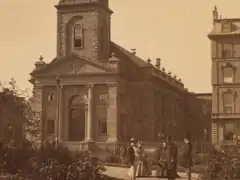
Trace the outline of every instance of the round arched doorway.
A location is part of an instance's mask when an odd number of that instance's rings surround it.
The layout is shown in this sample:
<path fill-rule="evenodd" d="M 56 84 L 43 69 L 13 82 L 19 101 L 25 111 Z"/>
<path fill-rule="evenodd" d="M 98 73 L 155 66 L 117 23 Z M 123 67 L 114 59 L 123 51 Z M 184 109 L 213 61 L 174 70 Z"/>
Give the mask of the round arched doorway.
<path fill-rule="evenodd" d="M 86 117 L 85 108 L 86 106 L 84 100 L 82 96 L 76 95 L 78 96 L 74 96 L 70 99 L 69 108 L 69 141 L 83 141 L 85 137 L 85 115 Z"/>

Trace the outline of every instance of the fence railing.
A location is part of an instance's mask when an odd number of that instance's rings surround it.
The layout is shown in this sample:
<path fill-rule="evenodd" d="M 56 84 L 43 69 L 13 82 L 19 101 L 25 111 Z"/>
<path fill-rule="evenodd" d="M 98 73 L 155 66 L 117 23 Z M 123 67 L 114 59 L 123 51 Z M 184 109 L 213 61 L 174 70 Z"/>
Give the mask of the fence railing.
<path fill-rule="evenodd" d="M 203 165 L 207 163 L 208 161 L 208 156 L 209 152 L 213 149 L 213 146 L 211 142 L 193 142 L 193 148 L 192 155 L 194 164 L 199 165 Z M 159 145 L 159 142 L 143 142 L 144 149 L 148 152 L 150 156 L 153 156 L 154 151 L 155 152 Z M 108 151 L 110 151 L 114 152 L 118 154 L 121 146 L 123 146 L 127 147 L 129 144 L 129 142 L 120 142 L 122 143 L 117 143 L 109 145 L 106 144 L 106 147 Z M 181 151 L 184 144 L 184 142 L 175 142 L 178 148 L 178 158 L 180 161 L 181 157 Z"/>

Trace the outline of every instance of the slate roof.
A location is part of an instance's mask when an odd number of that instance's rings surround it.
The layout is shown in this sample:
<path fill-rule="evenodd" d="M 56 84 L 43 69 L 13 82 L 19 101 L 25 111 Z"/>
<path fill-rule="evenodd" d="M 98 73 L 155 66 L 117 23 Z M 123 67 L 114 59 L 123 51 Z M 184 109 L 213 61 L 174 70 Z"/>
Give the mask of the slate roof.
<path fill-rule="evenodd" d="M 153 64 L 149 63 L 137 56 L 133 54 L 129 51 L 119 45 L 114 42 L 110 42 L 110 46 L 111 52 L 115 53 L 117 57 L 122 57 L 119 59 L 121 62 L 121 58 L 125 58 L 123 59 L 127 61 L 132 61 L 137 66 L 141 68 L 153 68 L 156 70 L 154 71 L 149 71 L 149 73 L 153 75 L 153 77 L 161 78 L 162 79 L 170 84 L 174 86 L 177 85 L 184 89 L 184 88 L 183 84 L 169 75 L 165 72 L 163 72 L 155 67 Z M 79 55 L 72 53 L 69 57 L 65 57 L 59 58 L 57 57 L 53 59 L 50 63 L 44 65 L 41 69 L 35 70 L 29 74 L 33 76 L 39 73 L 44 73 L 45 70 L 53 68 L 62 61 L 65 61 L 66 59 L 81 58 Z M 90 63 L 94 64 L 106 70 L 107 73 L 110 70 L 106 63 L 104 63 L 87 59 L 83 58 L 81 59 L 84 59 Z M 169 76 L 170 80 L 171 78 L 173 82 L 169 83 L 167 79 L 162 77 L 162 74 L 166 74 L 163 76 Z"/>
<path fill-rule="evenodd" d="M 116 53 L 117 54 L 122 54 L 128 58 L 128 59 L 133 61 L 134 63 L 140 67 L 150 67 L 153 65 L 151 64 L 150 64 L 145 61 L 139 57 L 135 55 L 134 55 L 130 52 L 119 45 L 113 42 L 111 42 L 111 47 L 112 51 Z"/>

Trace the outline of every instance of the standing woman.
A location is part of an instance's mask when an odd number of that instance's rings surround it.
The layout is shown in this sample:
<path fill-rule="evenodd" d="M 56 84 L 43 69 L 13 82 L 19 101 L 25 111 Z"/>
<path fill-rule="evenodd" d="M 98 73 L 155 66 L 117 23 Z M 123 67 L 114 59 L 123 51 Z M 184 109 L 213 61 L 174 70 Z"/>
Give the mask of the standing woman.
<path fill-rule="evenodd" d="M 142 142 L 138 142 L 137 144 L 136 155 L 135 153 L 136 161 L 136 170 L 135 177 L 143 177 L 151 175 L 151 171 L 150 173 L 149 170 L 148 163 L 146 158 L 146 154 L 142 146 Z"/>

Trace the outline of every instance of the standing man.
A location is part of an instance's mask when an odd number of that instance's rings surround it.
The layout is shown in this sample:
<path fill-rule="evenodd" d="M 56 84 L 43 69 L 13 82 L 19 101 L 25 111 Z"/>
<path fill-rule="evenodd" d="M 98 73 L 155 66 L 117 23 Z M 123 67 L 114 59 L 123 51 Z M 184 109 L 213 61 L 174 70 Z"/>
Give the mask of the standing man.
<path fill-rule="evenodd" d="M 136 150 L 135 143 L 136 143 L 134 138 L 132 138 L 130 139 L 130 143 L 131 143 L 129 148 L 127 150 L 128 156 L 128 160 L 130 167 L 128 174 L 131 178 L 133 180 L 135 179 L 135 172 L 136 168 L 135 165 L 136 167 L 135 162 L 135 154 Z"/>
<path fill-rule="evenodd" d="M 166 178 L 168 175 L 168 168 L 166 160 L 167 155 L 166 157 L 167 142 L 166 144 L 165 140 L 163 143 L 162 141 L 162 147 L 163 148 L 159 149 L 158 156 L 156 160 L 157 160 L 157 163 L 158 167 L 156 172 L 156 176 L 160 178 Z"/>
<path fill-rule="evenodd" d="M 185 168 L 186 172 L 186 173 L 188 180 L 191 180 L 191 168 L 193 164 L 192 161 L 192 144 L 189 139 L 190 138 L 186 136 L 185 138 L 184 136 L 184 144 L 182 154 L 182 166 Z"/>
<path fill-rule="evenodd" d="M 177 175 L 177 152 L 178 154 L 177 145 L 172 141 L 172 137 L 169 136 L 167 139 L 166 156 L 167 156 L 166 159 L 168 171 L 167 176 L 168 174 L 168 180 L 175 180 L 175 179 Z"/>

